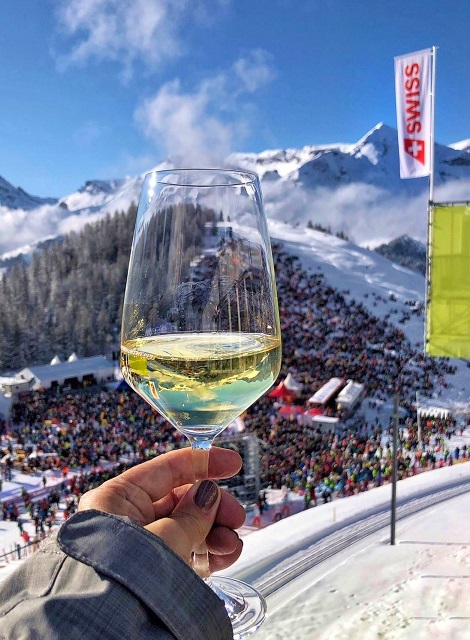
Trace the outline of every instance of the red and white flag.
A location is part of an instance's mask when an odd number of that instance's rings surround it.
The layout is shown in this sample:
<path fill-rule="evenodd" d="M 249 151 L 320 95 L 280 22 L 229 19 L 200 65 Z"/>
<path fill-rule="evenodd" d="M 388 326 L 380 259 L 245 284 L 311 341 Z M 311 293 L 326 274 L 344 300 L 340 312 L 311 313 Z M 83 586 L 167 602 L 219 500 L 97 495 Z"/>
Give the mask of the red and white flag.
<path fill-rule="evenodd" d="M 400 170 L 400 178 L 416 178 L 430 175 L 432 150 L 431 145 L 432 108 L 431 99 L 431 48 L 410 54 L 395 57 L 395 79 Z"/>

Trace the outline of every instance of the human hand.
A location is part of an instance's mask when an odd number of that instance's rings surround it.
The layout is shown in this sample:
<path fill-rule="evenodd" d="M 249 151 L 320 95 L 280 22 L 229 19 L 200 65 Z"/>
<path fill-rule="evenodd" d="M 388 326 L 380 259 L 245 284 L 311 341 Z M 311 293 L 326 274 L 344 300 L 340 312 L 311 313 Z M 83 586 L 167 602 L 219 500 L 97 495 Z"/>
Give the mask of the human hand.
<path fill-rule="evenodd" d="M 189 564 L 193 553 L 205 541 L 208 547 L 211 572 L 225 569 L 239 558 L 242 548 L 242 542 L 234 530 L 240 527 L 245 519 L 244 509 L 233 496 L 222 490 L 213 481 L 200 481 L 192 485 L 194 474 L 192 449 L 188 448 L 169 452 L 134 467 L 83 495 L 79 503 L 79 510 L 96 509 L 104 512 L 128 517 L 162 539 L 173 551 Z M 233 450 L 211 447 L 209 454 L 208 477 L 216 479 L 228 478 L 238 473 L 242 463 L 240 456 Z"/>

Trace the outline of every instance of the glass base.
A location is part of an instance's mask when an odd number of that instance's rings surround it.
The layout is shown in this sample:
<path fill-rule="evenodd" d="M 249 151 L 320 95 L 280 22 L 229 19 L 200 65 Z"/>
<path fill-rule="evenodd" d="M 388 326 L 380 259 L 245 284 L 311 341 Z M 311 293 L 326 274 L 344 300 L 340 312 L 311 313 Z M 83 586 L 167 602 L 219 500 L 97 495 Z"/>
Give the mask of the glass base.
<path fill-rule="evenodd" d="M 232 624 L 234 640 L 241 640 L 248 637 L 257 630 L 264 620 L 266 616 L 266 602 L 259 592 L 252 586 L 232 578 L 220 577 L 211 576 L 207 581 L 208 584 L 218 596 L 224 601 L 226 609 Z"/>

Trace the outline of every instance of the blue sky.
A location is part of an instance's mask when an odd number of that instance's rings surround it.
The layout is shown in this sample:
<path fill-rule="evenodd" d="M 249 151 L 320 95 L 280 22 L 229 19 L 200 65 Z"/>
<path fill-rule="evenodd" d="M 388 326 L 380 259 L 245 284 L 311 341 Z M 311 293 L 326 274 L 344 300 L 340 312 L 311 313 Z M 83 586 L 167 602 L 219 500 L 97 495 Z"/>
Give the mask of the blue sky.
<path fill-rule="evenodd" d="M 1 0 L 0 11 L 1 72 L 0 93 L 0 175 L 13 184 L 39 196 L 63 196 L 78 189 L 88 179 L 118 178 L 146 171 L 169 156 L 190 163 L 216 163 L 233 151 L 251 151 L 357 140 L 380 121 L 396 127 L 393 64 L 394 56 L 437 45 L 436 141 L 447 145 L 470 137 L 470 2 L 466 0 L 154 0 Z"/>

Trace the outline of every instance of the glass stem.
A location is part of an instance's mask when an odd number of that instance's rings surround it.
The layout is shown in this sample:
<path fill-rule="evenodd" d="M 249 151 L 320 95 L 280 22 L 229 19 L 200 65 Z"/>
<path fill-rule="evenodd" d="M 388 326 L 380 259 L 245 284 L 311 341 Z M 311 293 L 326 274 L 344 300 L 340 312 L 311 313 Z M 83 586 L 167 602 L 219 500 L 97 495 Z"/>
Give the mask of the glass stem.
<path fill-rule="evenodd" d="M 212 443 L 212 438 L 190 438 L 193 455 L 194 481 L 200 480 L 208 478 L 209 451 Z M 211 574 L 209 564 L 209 555 L 205 541 L 193 552 L 192 565 L 194 570 L 201 578 L 205 579 L 209 578 Z"/>

